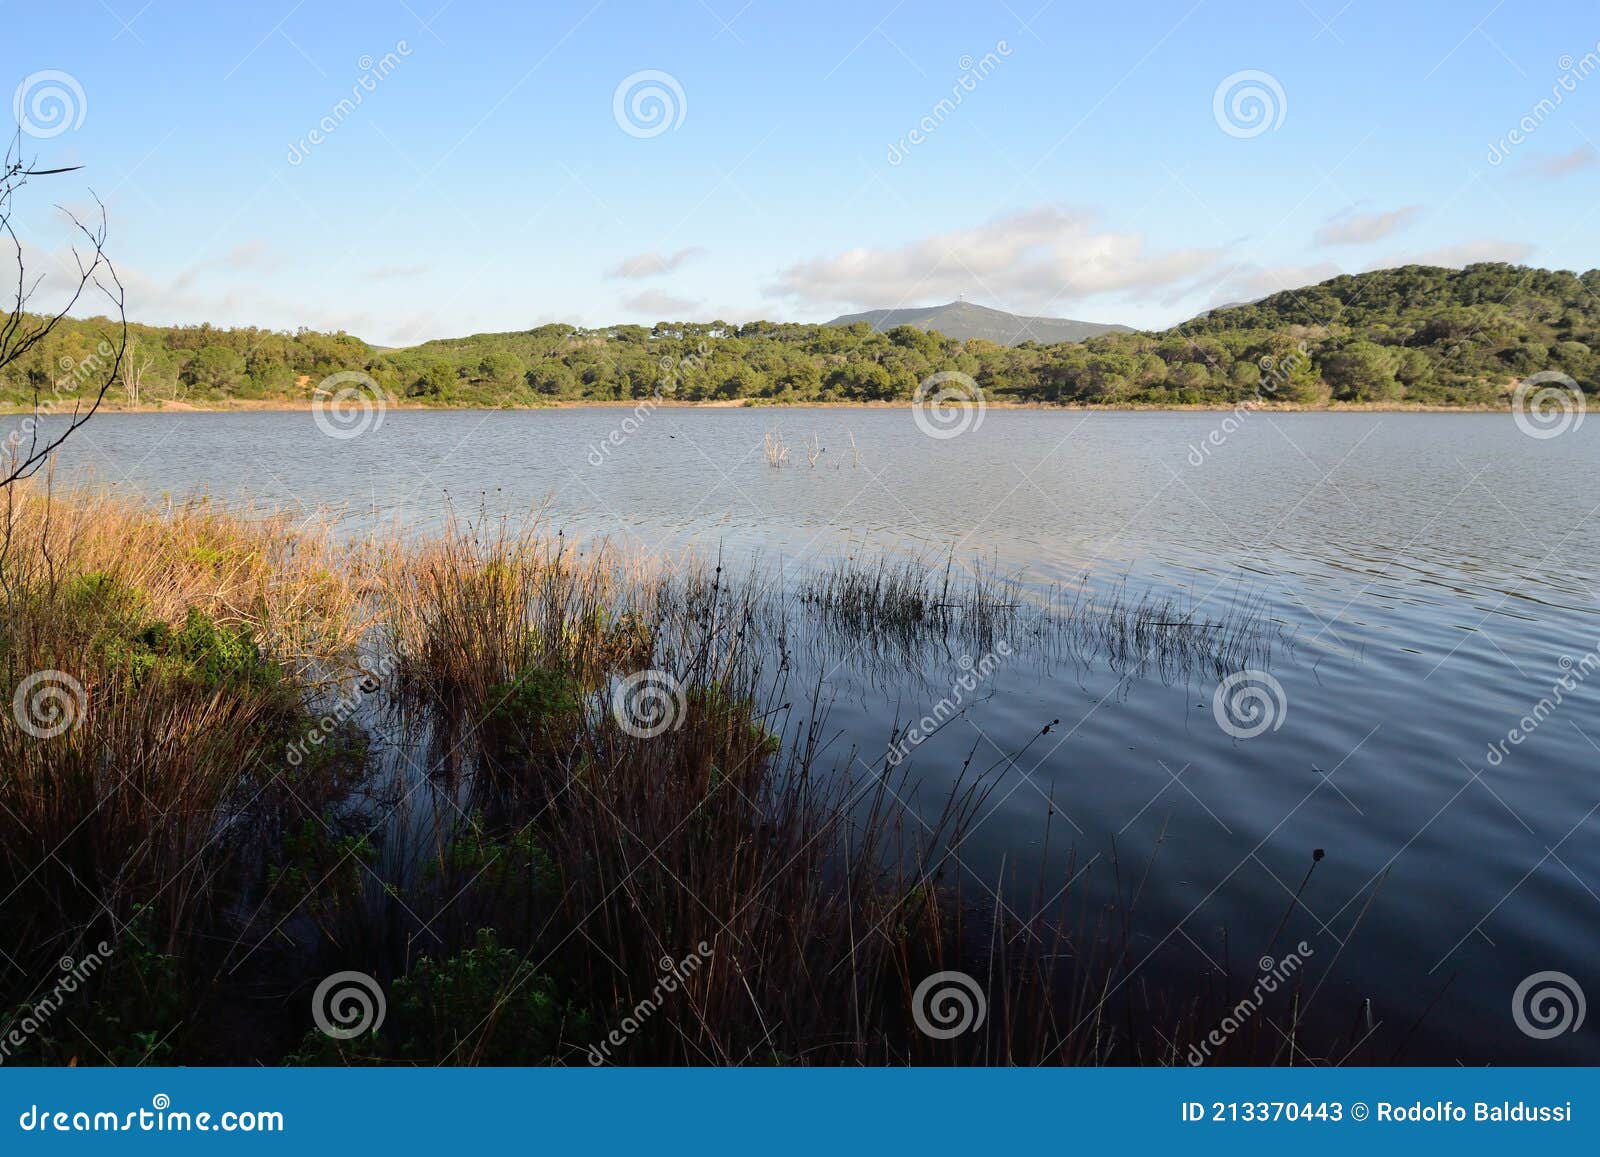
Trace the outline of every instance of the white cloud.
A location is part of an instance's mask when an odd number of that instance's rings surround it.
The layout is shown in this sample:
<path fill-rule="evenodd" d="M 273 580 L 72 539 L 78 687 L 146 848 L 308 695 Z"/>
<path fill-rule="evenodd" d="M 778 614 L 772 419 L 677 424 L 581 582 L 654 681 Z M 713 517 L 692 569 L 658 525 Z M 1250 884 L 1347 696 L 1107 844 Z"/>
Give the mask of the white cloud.
<path fill-rule="evenodd" d="M 1539 159 L 1536 165 L 1536 170 L 1539 174 L 1549 178 L 1559 178 L 1591 167 L 1600 162 L 1600 152 L 1592 145 L 1584 143 L 1569 153 Z"/>
<path fill-rule="evenodd" d="M 1369 213 L 1357 213 L 1353 205 L 1332 216 L 1315 234 L 1312 241 L 1319 245 L 1336 245 L 1365 244 L 1393 234 L 1413 224 L 1424 210 L 1418 205 L 1408 205 L 1389 212 Z"/>
<path fill-rule="evenodd" d="M 1061 303 L 1099 295 L 1169 286 L 1214 267 L 1221 251 L 1195 248 L 1159 253 L 1148 252 L 1142 234 L 1095 231 L 1091 214 L 1042 206 L 998 217 L 979 226 L 939 234 L 892 248 L 856 248 L 834 256 L 802 262 L 784 269 L 770 292 L 810 304 L 881 308 L 950 300 L 962 294 L 994 300 L 1015 311 L 1043 310 Z"/>
<path fill-rule="evenodd" d="M 1411 264 L 1430 265 L 1458 268 L 1475 263 L 1490 262 L 1523 263 L 1534 251 L 1535 247 L 1527 243 L 1493 239 L 1483 239 L 1458 243 L 1421 252 L 1401 255 L 1374 263 L 1368 268 L 1375 269 Z"/>
<path fill-rule="evenodd" d="M 1296 289 L 1322 282 L 1340 275 L 1346 271 L 1330 261 L 1306 265 L 1288 265 L 1267 267 L 1253 264 L 1240 266 L 1218 282 L 1207 303 L 1213 308 L 1221 305 L 1248 303 L 1287 289 Z"/>
<path fill-rule="evenodd" d="M 662 275 L 674 271 L 686 262 L 704 254 L 706 250 L 699 246 L 689 246 L 668 254 L 648 252 L 627 257 L 606 271 L 606 277 L 618 279 L 640 279 Z"/>

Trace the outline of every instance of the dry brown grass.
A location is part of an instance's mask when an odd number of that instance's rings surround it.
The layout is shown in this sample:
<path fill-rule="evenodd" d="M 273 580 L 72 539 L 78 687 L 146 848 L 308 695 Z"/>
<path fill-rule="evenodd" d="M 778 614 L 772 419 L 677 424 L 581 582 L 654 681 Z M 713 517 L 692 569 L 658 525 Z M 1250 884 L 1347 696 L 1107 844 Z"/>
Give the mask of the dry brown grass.
<path fill-rule="evenodd" d="M 247 630 L 284 663 L 308 674 L 347 654 L 368 628 L 358 591 L 363 572 L 359 558 L 337 542 L 327 521 L 313 518 L 297 522 L 287 515 L 218 509 L 204 499 L 169 505 L 158 515 L 129 499 L 84 493 L 54 494 L 47 480 L 0 491 L 0 596 L 10 605 L 27 596 L 52 600 L 72 577 L 98 573 L 144 595 L 151 615 L 177 625 L 193 607 L 222 624 Z M 71 625 L 36 617 L 52 633 Z"/>
<path fill-rule="evenodd" d="M 210 928 L 234 898 L 236 857 L 256 834 L 248 818 L 282 802 L 283 742 L 313 684 L 351 663 L 362 622 L 350 573 L 326 533 L 279 518 L 248 519 L 192 503 L 157 514 L 135 504 L 95 496 L 55 494 L 43 483 L 9 488 L 0 498 L 0 678 L 6 694 L 0 729 L 0 891 L 14 962 L 31 982 L 52 962 L 104 937 L 118 943 L 136 916 L 148 952 L 175 953 Z M 11 692 L 32 677 L 35 692 L 14 706 Z"/>

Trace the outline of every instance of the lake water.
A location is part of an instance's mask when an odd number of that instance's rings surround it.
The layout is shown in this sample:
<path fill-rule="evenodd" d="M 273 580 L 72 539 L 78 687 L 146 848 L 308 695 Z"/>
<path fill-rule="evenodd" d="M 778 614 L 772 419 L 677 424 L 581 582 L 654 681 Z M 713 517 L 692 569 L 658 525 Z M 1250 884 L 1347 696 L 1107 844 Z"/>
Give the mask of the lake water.
<path fill-rule="evenodd" d="M 1509 415 L 1250 414 L 1222 437 L 1224 414 L 990 411 L 975 430 L 930 438 L 904 409 L 661 409 L 633 422 L 628 409 L 586 408 L 543 412 L 392 412 L 356 439 L 329 438 L 308 413 L 100 415 L 70 443 L 60 471 L 159 500 L 201 493 L 277 506 L 337 506 L 354 534 L 391 518 L 420 529 L 458 513 L 543 511 L 550 526 L 651 551 L 689 547 L 803 568 L 819 559 L 895 547 L 994 560 L 1041 585 L 1176 593 L 1216 618 L 1247 597 L 1283 632 L 1264 665 L 1282 689 L 1267 730 L 1245 739 L 1223 730 L 1214 714 L 1215 671 L 1129 672 L 1100 662 L 1003 664 L 962 718 L 913 752 L 910 770 L 935 800 L 971 750 L 985 766 L 1019 751 L 1053 718 L 1062 723 L 1012 764 L 958 853 L 964 893 L 980 897 L 1006 870 L 1063 883 L 1069 853 L 1103 876 L 1115 841 L 1125 880 L 1152 865 L 1137 908 L 1134 961 L 1154 977 L 1191 974 L 1224 961 L 1246 982 L 1312 862 L 1312 849 L 1325 850 L 1273 955 L 1303 938 L 1310 947 L 1307 1019 L 1352 1031 L 1351 1064 L 1388 1060 L 1479 1063 L 1600 1063 L 1600 1019 L 1544 1040 L 1519 1030 L 1512 997 L 1530 974 L 1558 971 L 1600 996 L 1600 669 L 1590 676 L 1600 638 L 1599 422 L 1542 441 L 1522 434 Z M 843 662 L 828 674 L 836 749 L 883 750 L 890 724 L 919 716 L 948 689 L 954 665 L 920 661 L 894 679 Z M 767 464 L 762 438 L 776 428 L 791 450 L 782 469 Z M 1059 809 L 1047 852 L 1042 837 L 1050 799 Z M 803 443 L 815 437 L 823 450 L 810 467 Z"/>

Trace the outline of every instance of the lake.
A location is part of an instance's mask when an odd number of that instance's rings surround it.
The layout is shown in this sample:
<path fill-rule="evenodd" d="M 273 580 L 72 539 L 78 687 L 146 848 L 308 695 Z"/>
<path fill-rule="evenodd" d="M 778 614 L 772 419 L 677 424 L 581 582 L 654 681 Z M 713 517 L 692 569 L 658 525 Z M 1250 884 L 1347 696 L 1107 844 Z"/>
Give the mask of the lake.
<path fill-rule="evenodd" d="M 96 481 L 156 502 L 199 494 L 275 507 L 335 507 L 351 535 L 396 522 L 418 531 L 457 515 L 541 512 L 549 528 L 653 552 L 691 549 L 802 572 L 822 560 L 895 549 L 995 563 L 1040 590 L 1168 596 L 1219 619 L 1248 604 L 1272 639 L 1263 695 L 1220 724 L 1217 672 L 1020 655 L 991 673 L 958 719 L 909 754 L 913 810 L 938 797 L 971 752 L 1003 778 L 955 854 L 965 898 L 1023 902 L 1040 878 L 1107 895 L 1113 851 L 1127 891 L 1149 869 L 1137 902 L 1134 964 L 1155 980 L 1227 967 L 1249 977 L 1321 848 L 1323 852 L 1271 956 L 1304 939 L 1310 948 L 1305 1016 L 1350 1036 L 1349 1061 L 1455 1063 L 1600 1063 L 1595 1025 L 1543 1039 L 1519 1029 L 1512 998 L 1526 977 L 1554 970 L 1600 994 L 1600 776 L 1600 657 L 1600 499 L 1588 489 L 1600 464 L 1600 423 L 1542 440 L 1522 434 L 1509 414 L 1248 414 L 989 411 L 974 429 L 934 438 L 902 409 L 631 409 L 598 407 L 526 412 L 392 412 L 354 439 L 328 437 L 309 412 L 98 415 L 64 451 L 58 477 Z M 883 751 L 891 729 L 927 712 L 976 657 L 945 652 L 886 670 L 837 657 L 816 664 L 827 689 L 832 752 Z M 772 432 L 789 448 L 784 465 L 771 467 L 763 445 Z"/>

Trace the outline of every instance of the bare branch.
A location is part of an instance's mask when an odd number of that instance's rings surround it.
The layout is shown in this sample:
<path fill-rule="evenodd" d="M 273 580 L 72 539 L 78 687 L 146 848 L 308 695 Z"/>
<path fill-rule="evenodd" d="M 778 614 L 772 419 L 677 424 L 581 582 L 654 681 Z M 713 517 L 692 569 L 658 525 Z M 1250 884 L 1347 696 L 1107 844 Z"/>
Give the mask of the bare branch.
<path fill-rule="evenodd" d="M 76 170 L 79 166 L 38 169 L 22 158 L 20 128 L 0 168 L 0 238 L 8 239 L 15 250 L 16 280 L 10 307 L 0 314 L 0 376 L 45 341 L 91 289 L 104 297 L 114 313 L 113 331 L 101 340 L 94 352 L 74 365 L 68 378 L 56 380 L 49 398 L 34 384 L 32 413 L 25 415 L 0 446 L 0 490 L 39 471 L 62 444 L 97 412 L 111 386 L 119 379 L 128 342 L 125 291 L 105 248 L 108 232 L 105 205 L 95 196 L 99 219 L 92 226 L 61 205 L 80 238 L 71 248 L 76 269 L 62 305 L 40 312 L 30 312 L 29 304 L 45 277 L 41 274 L 29 283 L 22 243 L 13 224 L 13 201 L 30 177 L 58 175 Z M 44 429 L 50 417 L 64 410 L 71 401 L 62 426 Z"/>

